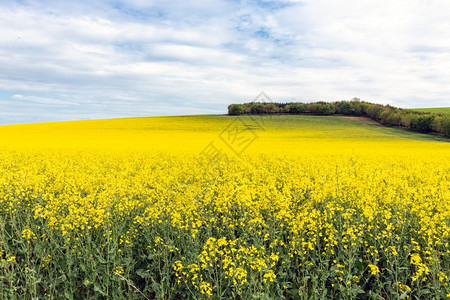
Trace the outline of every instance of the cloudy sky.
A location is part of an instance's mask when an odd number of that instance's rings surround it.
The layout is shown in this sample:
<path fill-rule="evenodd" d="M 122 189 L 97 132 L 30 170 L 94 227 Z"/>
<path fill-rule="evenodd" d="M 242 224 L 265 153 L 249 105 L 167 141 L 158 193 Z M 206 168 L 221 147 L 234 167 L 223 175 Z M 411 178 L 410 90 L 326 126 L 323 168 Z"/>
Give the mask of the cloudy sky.
<path fill-rule="evenodd" d="M 266 1 L 214 0 L 145 0 L 14 1 L 0 0 L 0 124 L 135 116 L 225 113 L 228 103 L 252 101 L 262 90 L 274 100 L 284 101 L 341 100 L 356 97 L 368 101 L 406 107 L 437 107 L 450 105 L 450 2 L 446 0 L 349 1 L 345 0 Z"/>

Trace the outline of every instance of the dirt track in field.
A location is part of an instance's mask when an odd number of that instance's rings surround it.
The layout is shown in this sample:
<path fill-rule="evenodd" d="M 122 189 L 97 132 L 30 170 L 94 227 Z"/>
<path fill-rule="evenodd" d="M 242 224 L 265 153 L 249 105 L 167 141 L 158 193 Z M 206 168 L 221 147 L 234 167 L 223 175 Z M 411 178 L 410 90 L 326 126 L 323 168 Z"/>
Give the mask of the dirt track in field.
<path fill-rule="evenodd" d="M 382 127 L 386 127 L 385 126 L 369 118 L 363 117 L 358 117 L 344 116 L 343 119 L 346 119 L 355 121 L 359 122 L 364 125 L 366 126 L 369 125 L 374 125 Z"/>

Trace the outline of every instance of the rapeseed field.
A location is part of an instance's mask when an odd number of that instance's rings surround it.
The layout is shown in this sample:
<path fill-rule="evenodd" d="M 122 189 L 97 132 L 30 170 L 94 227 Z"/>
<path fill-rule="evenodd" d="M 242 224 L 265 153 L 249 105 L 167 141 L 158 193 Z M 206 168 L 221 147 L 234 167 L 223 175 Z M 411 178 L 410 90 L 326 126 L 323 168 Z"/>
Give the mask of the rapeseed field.
<path fill-rule="evenodd" d="M 450 299 L 450 144 L 441 138 L 372 125 L 339 117 L 289 116 L 239 117 L 217 116 L 185 116 L 31 124 L 0 127 L 0 295 L 4 299 L 344 299 Z"/>

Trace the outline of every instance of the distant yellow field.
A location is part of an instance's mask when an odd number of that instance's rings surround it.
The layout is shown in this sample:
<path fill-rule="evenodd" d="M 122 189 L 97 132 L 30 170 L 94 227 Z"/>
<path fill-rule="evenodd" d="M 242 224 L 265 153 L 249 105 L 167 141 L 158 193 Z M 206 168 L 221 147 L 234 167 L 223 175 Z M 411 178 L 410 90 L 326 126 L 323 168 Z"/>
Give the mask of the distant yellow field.
<path fill-rule="evenodd" d="M 318 116 L 268 116 L 254 117 L 242 116 L 238 117 L 226 116 L 183 116 L 179 117 L 160 117 L 63 122 L 0 126 L 0 147 L 11 149 L 25 148 L 30 149 L 46 149 L 118 151 L 146 151 L 170 153 L 184 153 L 199 154 L 211 141 L 217 148 L 230 154 L 234 152 L 224 137 L 230 135 L 233 140 L 233 130 L 245 131 L 243 138 L 253 139 L 244 153 L 278 153 L 289 154 L 321 152 L 325 154 L 378 152 L 390 154 L 399 149 L 409 150 L 413 149 L 436 153 L 441 151 L 448 155 L 449 145 L 448 140 L 422 134 L 413 133 L 397 129 L 369 125 L 337 116 L 322 117 Z"/>
<path fill-rule="evenodd" d="M 299 299 L 317 298 L 321 299 L 392 298 L 443 299 L 450 296 L 450 143 L 446 139 L 378 126 L 340 117 L 291 116 L 255 117 L 203 116 L 185 116 L 32 124 L 0 127 L 0 290 L 2 298 L 92 298 L 96 297 L 150 299 L 226 298 Z"/>

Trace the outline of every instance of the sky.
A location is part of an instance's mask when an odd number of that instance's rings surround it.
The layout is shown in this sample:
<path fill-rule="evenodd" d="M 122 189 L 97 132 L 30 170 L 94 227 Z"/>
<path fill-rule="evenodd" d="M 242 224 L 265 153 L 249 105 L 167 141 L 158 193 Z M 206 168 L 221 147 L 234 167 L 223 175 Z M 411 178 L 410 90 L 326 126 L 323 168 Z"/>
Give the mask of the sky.
<path fill-rule="evenodd" d="M 142 116 L 226 113 L 228 104 L 253 101 L 263 90 L 273 101 L 326 101 L 349 100 L 354 97 L 367 101 L 409 108 L 450 106 L 450 0 L 407 0 L 385 1 L 315 0 L 251 1 L 229 0 L 142 0 L 14 1 L 0 0 L 0 124 Z"/>

